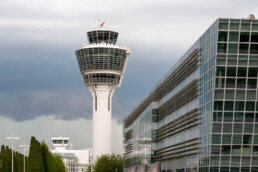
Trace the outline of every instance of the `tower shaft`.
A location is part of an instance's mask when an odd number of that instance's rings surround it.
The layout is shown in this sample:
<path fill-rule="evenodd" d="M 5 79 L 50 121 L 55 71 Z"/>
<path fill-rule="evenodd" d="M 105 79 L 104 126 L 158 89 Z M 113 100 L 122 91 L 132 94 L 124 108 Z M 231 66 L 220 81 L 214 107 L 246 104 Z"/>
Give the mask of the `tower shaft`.
<path fill-rule="evenodd" d="M 111 108 L 112 98 L 114 91 L 113 87 L 106 85 L 96 85 L 98 86 L 91 87 L 90 90 L 92 95 L 93 101 L 93 159 L 95 159 L 103 154 L 111 154 Z"/>

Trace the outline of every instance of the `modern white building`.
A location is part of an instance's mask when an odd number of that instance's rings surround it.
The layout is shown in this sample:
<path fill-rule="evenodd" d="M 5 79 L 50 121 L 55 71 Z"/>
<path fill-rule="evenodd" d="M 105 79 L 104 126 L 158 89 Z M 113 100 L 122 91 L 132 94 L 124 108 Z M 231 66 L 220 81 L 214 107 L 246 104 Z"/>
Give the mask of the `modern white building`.
<path fill-rule="evenodd" d="M 93 158 L 94 160 L 99 156 L 103 154 L 111 154 L 111 117 L 112 97 L 116 87 L 121 86 L 122 78 L 126 68 L 128 57 L 131 53 L 129 49 L 125 47 L 120 47 L 116 45 L 118 33 L 102 27 L 105 22 L 103 22 L 98 29 L 91 31 L 87 33 L 89 45 L 83 44 L 82 49 L 77 50 L 76 53 L 77 58 L 80 69 L 80 71 L 84 78 L 85 85 L 89 87 L 93 100 Z"/>
<path fill-rule="evenodd" d="M 51 150 L 53 152 L 51 153 L 57 154 L 61 157 L 66 167 L 67 172 L 86 172 L 88 167 L 89 165 L 90 167 L 90 161 L 92 156 L 91 149 L 79 150 L 67 149 L 67 146 L 68 148 L 70 144 L 69 141 L 69 137 L 64 137 L 58 136 L 60 137 L 53 137 L 51 138 L 53 145 L 55 149 Z"/>

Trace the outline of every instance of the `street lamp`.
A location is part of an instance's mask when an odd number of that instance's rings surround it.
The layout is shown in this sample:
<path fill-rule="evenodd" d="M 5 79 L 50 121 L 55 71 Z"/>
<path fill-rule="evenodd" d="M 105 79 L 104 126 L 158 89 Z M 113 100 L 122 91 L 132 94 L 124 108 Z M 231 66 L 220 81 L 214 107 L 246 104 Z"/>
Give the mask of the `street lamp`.
<path fill-rule="evenodd" d="M 18 137 L 14 137 L 13 133 L 12 131 L 12 136 L 11 137 L 7 137 L 4 139 L 8 140 L 12 140 L 12 172 L 13 172 L 13 140 L 17 140 L 21 139 Z"/>
<path fill-rule="evenodd" d="M 23 148 L 24 154 L 24 172 L 25 172 L 25 151 L 28 150 L 29 146 L 27 145 L 25 145 L 25 140 L 23 145 L 20 145 L 17 147 L 22 148 Z"/>

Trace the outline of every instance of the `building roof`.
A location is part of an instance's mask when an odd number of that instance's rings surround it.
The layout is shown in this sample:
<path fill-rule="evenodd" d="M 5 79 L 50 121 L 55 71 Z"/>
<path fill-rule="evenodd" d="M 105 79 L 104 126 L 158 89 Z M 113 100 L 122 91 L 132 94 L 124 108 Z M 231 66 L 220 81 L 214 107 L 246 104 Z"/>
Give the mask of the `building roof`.
<path fill-rule="evenodd" d="M 58 155 L 62 158 L 77 158 L 74 153 L 55 153 L 53 154 Z"/>

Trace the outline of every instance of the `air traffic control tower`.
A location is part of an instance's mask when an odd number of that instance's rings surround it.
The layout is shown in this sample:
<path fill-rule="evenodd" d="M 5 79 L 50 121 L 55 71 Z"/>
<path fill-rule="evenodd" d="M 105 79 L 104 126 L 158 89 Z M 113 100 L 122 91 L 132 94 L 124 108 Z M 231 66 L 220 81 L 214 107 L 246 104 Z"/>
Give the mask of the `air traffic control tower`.
<path fill-rule="evenodd" d="M 123 47 L 117 46 L 116 43 L 118 37 L 118 33 L 105 28 L 103 26 L 105 22 L 103 22 L 96 30 L 87 32 L 88 42 L 89 40 L 89 45 L 83 45 L 82 49 L 77 50 L 76 53 L 77 58 L 81 74 L 82 74 L 84 79 L 85 85 L 89 87 L 93 100 L 93 158 L 94 160 L 99 156 L 103 154 L 111 154 L 111 120 L 112 98 L 115 88 L 120 86 L 122 81 L 123 75 L 125 71 L 127 63 L 128 57 L 131 53 L 130 49 Z"/>

